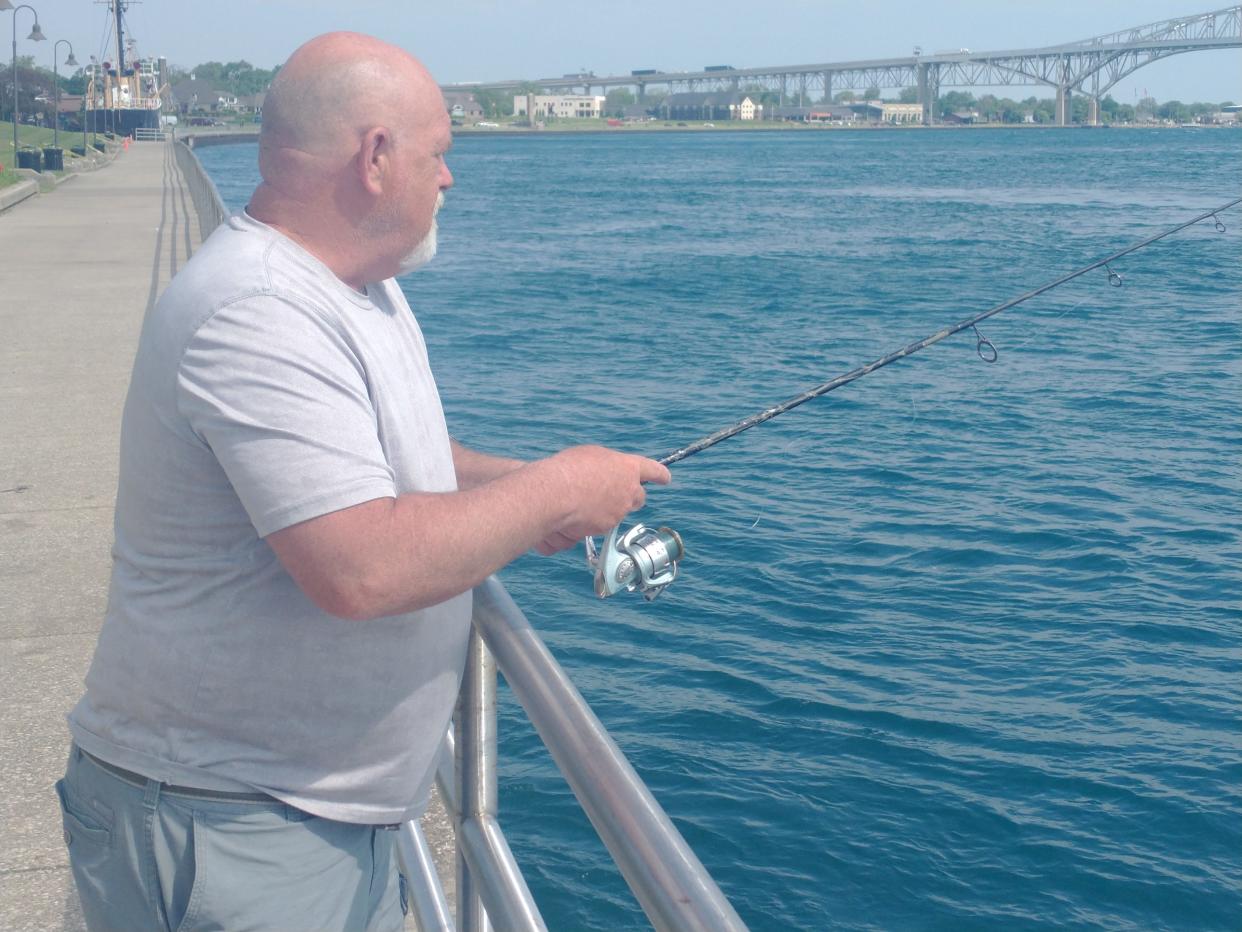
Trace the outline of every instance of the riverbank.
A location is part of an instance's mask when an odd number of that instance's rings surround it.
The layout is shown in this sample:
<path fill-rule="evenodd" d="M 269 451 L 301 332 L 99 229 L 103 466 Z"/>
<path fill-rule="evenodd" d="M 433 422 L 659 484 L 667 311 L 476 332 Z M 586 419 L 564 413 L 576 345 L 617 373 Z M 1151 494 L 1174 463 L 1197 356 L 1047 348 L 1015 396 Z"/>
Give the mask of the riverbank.
<path fill-rule="evenodd" d="M 917 124 L 896 125 L 876 124 L 848 125 L 813 125 L 783 122 L 713 123 L 709 122 L 645 123 L 610 126 L 594 121 L 583 121 L 584 125 L 558 124 L 551 128 L 536 129 L 502 124 L 496 127 L 454 126 L 451 131 L 455 137 L 485 138 L 535 138 L 557 136 L 603 135 L 737 133 L 817 133 L 953 132 L 998 130 L 1045 131 L 1062 129 L 1101 130 L 1178 130 L 1186 128 L 1213 130 L 1242 129 L 1242 124 L 1186 127 L 1157 124 L 1136 124 L 1091 126 L 1079 123 L 1069 127 L 1041 124 L 938 124 L 930 127 Z M 252 129 L 242 128 L 183 133 L 177 136 L 195 148 L 219 145 L 258 142 L 258 126 Z"/>

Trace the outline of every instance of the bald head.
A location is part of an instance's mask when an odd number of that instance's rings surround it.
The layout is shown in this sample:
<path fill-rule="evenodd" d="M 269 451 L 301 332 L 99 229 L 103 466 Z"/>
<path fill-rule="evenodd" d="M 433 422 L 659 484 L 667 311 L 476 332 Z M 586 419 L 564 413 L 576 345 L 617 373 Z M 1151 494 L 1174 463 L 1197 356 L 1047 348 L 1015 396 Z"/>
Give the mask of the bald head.
<path fill-rule="evenodd" d="M 444 158 L 452 143 L 451 126 L 440 90 L 424 67 L 404 50 L 366 35 L 339 32 L 316 37 L 296 50 L 275 78 L 265 100 L 259 155 L 261 181 L 247 206 L 251 216 L 279 230 L 324 262 L 341 279 L 357 289 L 410 268 L 411 258 L 434 252 L 435 214 L 443 192 L 453 184 Z"/>
<path fill-rule="evenodd" d="M 289 149 L 327 158 L 350 153 L 360 134 L 379 124 L 396 134 L 417 132 L 419 123 L 430 117 L 432 108 L 443 109 L 441 94 L 430 74 L 417 60 L 402 49 L 372 37 L 356 33 L 336 32 L 314 38 L 297 49 L 277 74 L 265 98 L 260 150 Z"/>

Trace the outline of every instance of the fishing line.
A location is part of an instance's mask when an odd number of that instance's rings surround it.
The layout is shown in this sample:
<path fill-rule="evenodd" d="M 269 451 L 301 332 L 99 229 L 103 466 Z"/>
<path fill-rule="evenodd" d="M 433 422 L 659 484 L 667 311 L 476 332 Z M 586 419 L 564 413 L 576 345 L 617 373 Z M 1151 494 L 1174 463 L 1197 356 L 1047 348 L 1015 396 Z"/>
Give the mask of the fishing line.
<path fill-rule="evenodd" d="M 1214 218 L 1217 232 L 1225 232 L 1225 226 L 1218 215 L 1242 202 L 1240 197 L 1145 239 L 972 317 L 945 328 L 812 388 L 784 402 L 766 409 L 661 457 L 656 457 L 657 461 L 667 466 L 692 456 L 744 431 L 836 389 L 967 329 L 972 329 L 977 339 L 976 352 L 985 362 L 994 363 L 1000 356 L 994 344 L 979 331 L 978 324 L 996 315 L 1101 267 L 1106 270 L 1110 286 L 1120 287 L 1123 281 L 1122 276 L 1110 267 L 1109 263 L 1209 218 Z"/>
<path fill-rule="evenodd" d="M 666 466 L 682 461 L 729 438 L 965 330 L 971 329 L 976 339 L 976 353 L 985 363 L 996 363 L 1000 356 L 996 345 L 979 330 L 979 323 L 1102 267 L 1110 286 L 1122 287 L 1124 277 L 1110 266 L 1117 260 L 1211 217 L 1219 234 L 1227 229 L 1218 215 L 1242 202 L 1242 196 L 1175 226 L 1162 231 L 976 315 L 949 326 L 843 374 L 656 459 Z M 619 524 L 605 537 L 602 551 L 598 550 L 592 537 L 586 537 L 587 563 L 594 574 L 596 595 L 603 598 L 623 590 L 641 592 L 649 602 L 675 580 L 685 550 L 679 534 L 665 526 L 653 531 L 639 523 L 623 533 Z"/>

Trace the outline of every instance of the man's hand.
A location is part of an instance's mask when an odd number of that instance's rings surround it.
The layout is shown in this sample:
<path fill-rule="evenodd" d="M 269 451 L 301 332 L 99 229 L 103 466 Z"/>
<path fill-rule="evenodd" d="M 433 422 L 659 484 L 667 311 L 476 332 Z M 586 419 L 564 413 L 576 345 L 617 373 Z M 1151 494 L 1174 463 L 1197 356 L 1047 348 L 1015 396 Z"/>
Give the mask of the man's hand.
<path fill-rule="evenodd" d="M 564 476 L 565 500 L 571 511 L 560 526 L 534 548 L 543 555 L 549 555 L 573 546 L 584 537 L 607 533 L 630 512 L 642 507 L 647 496 L 642 484 L 649 482 L 665 485 L 672 480 L 668 469 L 653 460 L 596 446 L 581 446 L 565 450 L 545 461 L 561 470 Z"/>

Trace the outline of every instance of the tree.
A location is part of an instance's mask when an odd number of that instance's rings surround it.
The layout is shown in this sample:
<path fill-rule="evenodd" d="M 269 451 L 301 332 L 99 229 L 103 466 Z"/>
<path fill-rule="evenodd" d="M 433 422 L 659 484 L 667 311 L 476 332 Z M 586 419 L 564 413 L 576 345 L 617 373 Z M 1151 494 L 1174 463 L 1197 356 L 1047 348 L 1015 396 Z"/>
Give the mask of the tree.
<path fill-rule="evenodd" d="M 85 93 L 87 85 L 87 77 L 84 69 L 80 68 L 69 76 L 61 76 L 60 81 L 63 94 L 80 95 Z"/>
<path fill-rule="evenodd" d="M 52 101 L 55 93 L 52 71 L 35 66 L 33 56 L 19 56 L 17 60 L 18 108 L 23 122 L 49 126 L 53 106 Z M 0 86 L 3 90 L 0 94 L 0 119 L 13 121 L 13 72 L 11 67 L 5 67 L 0 74 Z"/>
<path fill-rule="evenodd" d="M 999 102 L 1000 110 L 1000 119 L 1006 123 L 1023 123 L 1027 111 L 1024 110 L 1020 104 L 1008 98 L 1004 98 Z"/>
<path fill-rule="evenodd" d="M 1055 122 L 1056 118 L 1056 111 L 1055 100 L 1051 98 L 1046 98 L 1041 100 L 1031 97 L 1027 101 L 1032 107 L 1032 114 L 1036 123 L 1042 124 Z"/>
<path fill-rule="evenodd" d="M 280 68 L 266 69 L 256 68 L 244 59 L 232 62 L 224 63 L 213 61 L 201 63 L 187 72 L 179 67 L 170 68 L 170 82 L 175 83 L 191 75 L 195 78 L 218 90 L 227 91 L 236 96 L 248 96 L 265 91 Z"/>
<path fill-rule="evenodd" d="M 845 90 L 834 95 L 833 100 L 834 103 L 843 104 L 853 103 L 857 98 L 854 92 L 850 90 Z"/>
<path fill-rule="evenodd" d="M 1127 104 L 1120 104 L 1111 95 L 1107 95 L 1100 101 L 1100 110 L 1103 121 L 1111 123 L 1126 123 L 1133 122 L 1135 117 L 1135 108 Z"/>
<path fill-rule="evenodd" d="M 749 97 L 756 103 L 760 104 L 766 108 L 779 105 L 780 103 L 780 95 L 778 91 L 768 90 L 757 84 L 749 84 L 743 86 L 739 89 L 741 93 Z"/>
<path fill-rule="evenodd" d="M 606 112 L 618 118 L 624 115 L 624 108 L 635 104 L 635 95 L 627 88 L 614 88 L 607 93 L 605 107 Z"/>
<path fill-rule="evenodd" d="M 918 103 L 918 88 L 908 87 L 901 89 L 898 100 L 902 103 Z"/>
<path fill-rule="evenodd" d="M 871 86 L 864 91 L 863 99 L 867 101 L 880 99 L 881 95 L 880 89 L 875 86 Z"/>
<path fill-rule="evenodd" d="M 975 109 L 976 101 L 971 93 L 960 91 L 951 91 L 941 95 L 938 102 L 940 114 L 950 113 Z"/>
<path fill-rule="evenodd" d="M 502 91 L 492 90 L 479 90 L 474 93 L 484 115 L 491 118 L 496 118 L 513 115 L 513 100 L 512 95 Z"/>
<path fill-rule="evenodd" d="M 1160 105 L 1156 110 L 1156 114 L 1160 119 L 1169 120 L 1176 122 L 1189 122 L 1192 116 L 1191 108 L 1187 105 L 1177 100 L 1173 100 Z"/>

